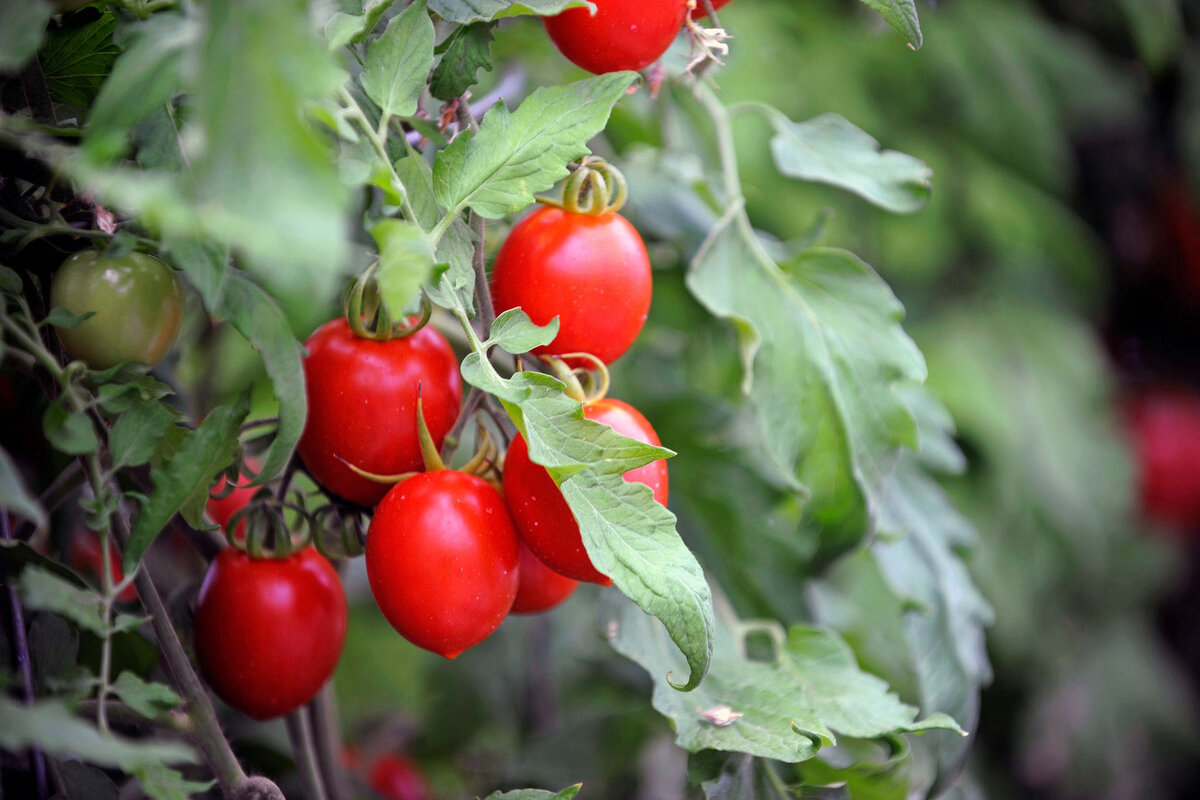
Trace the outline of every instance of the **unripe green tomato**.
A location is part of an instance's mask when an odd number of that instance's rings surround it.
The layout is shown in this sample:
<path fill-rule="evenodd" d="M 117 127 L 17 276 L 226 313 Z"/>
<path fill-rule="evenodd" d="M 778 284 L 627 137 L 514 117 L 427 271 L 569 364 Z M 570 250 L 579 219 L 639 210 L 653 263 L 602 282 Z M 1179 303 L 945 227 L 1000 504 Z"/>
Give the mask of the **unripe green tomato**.
<path fill-rule="evenodd" d="M 172 347 L 180 329 L 184 305 L 183 289 L 174 272 L 162 262 L 146 254 L 132 252 L 118 258 L 105 257 L 98 251 L 84 251 L 68 257 L 55 273 L 51 290 L 51 304 L 77 315 L 96 313 L 74 328 L 58 328 L 58 335 L 68 354 L 87 363 L 92 369 L 105 369 L 126 361 L 139 362 L 153 366 L 160 362 Z"/>

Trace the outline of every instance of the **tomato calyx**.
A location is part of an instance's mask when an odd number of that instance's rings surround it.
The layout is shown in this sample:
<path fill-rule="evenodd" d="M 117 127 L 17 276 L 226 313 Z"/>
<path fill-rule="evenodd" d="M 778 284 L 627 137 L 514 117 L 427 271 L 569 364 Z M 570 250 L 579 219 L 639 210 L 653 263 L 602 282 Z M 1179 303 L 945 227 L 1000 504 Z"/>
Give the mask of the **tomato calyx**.
<path fill-rule="evenodd" d="M 707 9 L 703 0 L 688 0 L 688 12 L 683 26 L 688 35 L 691 49 L 691 56 L 685 71 L 690 73 L 694 71 L 698 76 L 703 70 L 698 67 L 707 68 L 710 64 L 725 65 L 722 56 L 727 56 L 729 52 L 727 41 L 731 38 L 721 26 L 714 10 L 723 3 L 710 3 Z M 713 27 L 706 27 L 699 24 L 696 17 L 712 19 Z"/>
<path fill-rule="evenodd" d="M 378 265 L 377 259 L 351 286 L 347 292 L 344 301 L 345 316 L 354 335 L 359 338 L 380 341 L 407 337 L 416 333 L 428 323 L 432 314 L 432 303 L 422 294 L 420 312 L 415 317 L 402 320 L 394 320 L 381 298 L 375 276 Z"/>
<path fill-rule="evenodd" d="M 599 401 L 606 396 L 611 384 L 610 374 L 605 363 L 589 352 L 564 353 L 560 356 L 541 356 L 542 361 L 548 365 L 553 375 L 564 383 L 564 393 L 573 399 L 585 404 Z M 570 366 L 570 360 L 589 362 L 593 368 L 575 367 Z"/>
<path fill-rule="evenodd" d="M 569 213 L 590 216 L 599 216 L 619 211 L 624 205 L 628 196 L 627 182 L 620 171 L 600 157 L 590 155 L 583 158 L 573 170 L 563 187 L 561 200 L 543 197 L 535 198 L 542 204 L 559 208 Z"/>

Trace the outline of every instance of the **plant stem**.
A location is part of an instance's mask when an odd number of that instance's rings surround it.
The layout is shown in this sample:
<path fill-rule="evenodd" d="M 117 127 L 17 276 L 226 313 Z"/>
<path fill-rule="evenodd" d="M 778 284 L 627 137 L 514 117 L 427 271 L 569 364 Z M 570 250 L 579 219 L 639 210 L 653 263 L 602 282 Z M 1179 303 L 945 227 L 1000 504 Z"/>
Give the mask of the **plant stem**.
<path fill-rule="evenodd" d="M 6 586 L 11 614 L 13 643 L 17 669 L 20 675 L 23 699 L 26 705 L 34 705 L 35 695 L 31 661 L 22 608 L 15 586 L 10 583 Z M 39 800 L 46 800 L 49 796 L 45 756 L 40 748 L 30 748 L 29 754 L 30 764 Z M 0 537 L 6 542 L 13 540 L 8 515 L 0 512 Z"/>
<path fill-rule="evenodd" d="M 307 800 L 328 800 L 324 787 L 314 746 L 312 733 L 307 716 L 303 708 L 286 715 L 285 722 L 291 748 L 301 780 L 304 795 Z"/>
<path fill-rule="evenodd" d="M 325 779 L 325 787 L 330 800 L 349 800 L 353 794 L 348 775 L 338 759 L 342 749 L 342 741 L 338 721 L 336 698 L 333 692 L 332 683 L 327 683 L 307 707 L 312 729 L 317 757 L 321 772 Z"/>
<path fill-rule="evenodd" d="M 481 328 L 481 336 L 485 341 L 490 335 L 490 330 L 495 318 L 494 304 L 491 296 L 484 255 L 486 220 L 471 209 L 468 219 L 474 240 L 474 249 L 472 262 L 475 275 L 475 292 Z M 464 95 L 458 103 L 457 114 L 460 126 L 471 130 L 473 134 L 478 132 L 479 126 L 468 101 L 468 96 Z"/>
<path fill-rule="evenodd" d="M 410 202 L 406 188 L 396 172 L 386 149 L 386 142 L 370 123 L 357 101 L 346 88 L 342 87 L 339 91 L 339 95 L 351 116 L 371 145 L 380 161 L 386 166 L 395 188 L 400 198 L 400 206 L 405 218 L 415 224 L 419 224 L 417 215 Z"/>
<path fill-rule="evenodd" d="M 728 111 L 709 87 L 699 83 L 696 88 L 696 96 L 709 114 L 712 120 L 717 144 L 719 160 L 721 165 L 727 208 L 743 199 L 730 118 Z"/>

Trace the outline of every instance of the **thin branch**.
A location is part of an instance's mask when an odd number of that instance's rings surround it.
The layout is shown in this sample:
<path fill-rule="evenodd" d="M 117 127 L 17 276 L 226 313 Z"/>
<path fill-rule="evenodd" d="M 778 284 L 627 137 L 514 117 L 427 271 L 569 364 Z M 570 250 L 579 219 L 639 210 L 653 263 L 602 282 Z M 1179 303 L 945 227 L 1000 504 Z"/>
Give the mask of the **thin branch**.
<path fill-rule="evenodd" d="M 314 747 L 312 732 L 307 715 L 303 708 L 286 715 L 285 721 L 289 740 L 306 800 L 328 800 L 321 775 L 318 761 Z"/>
<path fill-rule="evenodd" d="M 327 683 L 313 700 L 308 704 L 307 709 L 312 728 L 315 748 L 320 770 L 325 780 L 325 787 L 330 800 L 349 800 L 354 795 L 348 774 L 338 758 L 343 746 L 338 720 L 336 700 L 331 683 Z"/>

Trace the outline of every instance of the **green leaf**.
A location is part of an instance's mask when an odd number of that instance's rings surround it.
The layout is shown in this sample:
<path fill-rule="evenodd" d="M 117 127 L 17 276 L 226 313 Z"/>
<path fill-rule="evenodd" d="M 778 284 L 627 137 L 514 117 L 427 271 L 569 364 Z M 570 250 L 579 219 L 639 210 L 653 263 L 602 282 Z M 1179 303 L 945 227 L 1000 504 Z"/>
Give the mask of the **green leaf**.
<path fill-rule="evenodd" d="M 485 800 L 573 800 L 580 790 L 582 785 L 576 784 L 557 793 L 544 790 L 528 789 L 505 792 L 496 792 L 488 796 Z"/>
<path fill-rule="evenodd" d="M 454 221 L 437 245 L 436 258 L 439 264 L 445 264 L 449 267 L 436 276 L 436 283 L 426 287 L 426 293 L 432 302 L 446 308 L 461 307 L 469 314 L 474 314 L 474 297 L 475 275 L 473 267 L 474 248 L 472 232 L 466 222 L 460 217 Z M 434 195 L 432 170 L 422 157 L 410 156 L 396 162 L 395 169 L 408 192 L 409 200 L 423 229 L 429 230 L 436 226 L 443 213 Z"/>
<path fill-rule="evenodd" d="M 151 477 L 154 487 L 134 525 L 124 552 L 124 570 L 130 574 L 137 566 L 147 547 L 177 512 L 182 512 L 190 524 L 197 526 L 202 524 L 201 514 L 211 485 L 217 476 L 232 463 L 237 447 L 240 427 L 249 410 L 249 395 L 247 391 L 232 406 L 221 406 L 213 410 L 199 427 L 188 435 L 178 452 L 160 467 L 151 469 Z"/>
<path fill-rule="evenodd" d="M 571 7 L 584 7 L 595 10 L 595 3 L 584 0 L 430 0 L 429 8 L 447 22 L 468 23 L 521 15 L 553 15 Z"/>
<path fill-rule="evenodd" d="M 119 699 L 138 713 L 149 719 L 159 718 L 163 712 L 179 706 L 183 702 L 170 687 L 160 683 L 147 682 L 130 671 L 123 671 L 110 687 Z"/>
<path fill-rule="evenodd" d="M 59 306 L 51 309 L 41 324 L 45 324 L 68 329 L 76 327 L 89 318 L 96 312 L 89 311 L 81 315 L 76 315 Z"/>
<path fill-rule="evenodd" d="M 94 391 L 101 408 L 109 414 L 121 414 L 139 404 L 158 400 L 174 393 L 172 387 L 147 374 L 134 372 L 129 368 L 133 365 L 126 365 L 117 369 L 117 374 L 105 377 L 107 371 L 90 373 L 99 385 Z M 178 417 L 182 415 L 171 409 L 173 416 Z"/>
<path fill-rule="evenodd" d="M 370 229 L 370 233 L 376 240 L 379 252 L 379 265 L 376 278 L 382 300 L 394 320 L 399 320 L 415 309 L 421 287 L 432 275 L 434 264 L 434 254 L 425 233 L 413 223 L 389 218 L 376 222 Z"/>
<path fill-rule="evenodd" d="M 391 21 L 382 35 L 371 44 L 368 50 L 361 77 L 362 86 L 369 98 L 381 108 L 385 119 L 395 116 L 412 116 L 416 111 L 434 60 L 435 30 L 427 12 L 424 0 L 417 0 Z"/>
<path fill-rule="evenodd" d="M 476 23 L 456 29 L 436 50 L 442 57 L 430 81 L 430 91 L 433 96 L 444 101 L 459 97 L 477 82 L 477 73 L 480 68 L 491 71 L 493 67 L 490 54 L 490 48 L 493 38 L 492 25 L 488 23 Z"/>
<path fill-rule="evenodd" d="M 865 4 L 880 13 L 887 22 L 908 41 L 914 49 L 919 49 L 923 43 L 923 37 L 919 23 L 915 0 L 860 0 Z"/>
<path fill-rule="evenodd" d="M 15 271 L 8 267 L 0 266 L 0 292 L 13 295 L 19 295 L 23 289 L 23 282 L 19 274 Z"/>
<path fill-rule="evenodd" d="M 351 43 L 365 40 L 385 13 L 396 0 L 364 0 L 362 14 L 335 13 L 327 22 L 324 29 L 329 48 L 333 50 Z"/>
<path fill-rule="evenodd" d="M 279 405 L 276 433 L 264 457 L 261 473 L 252 485 L 260 485 L 281 473 L 291 456 L 303 430 L 307 414 L 307 399 L 302 361 L 302 346 L 293 335 L 283 312 L 274 299 L 242 273 L 230 270 L 221 305 L 215 312 L 218 317 L 229 320 L 248 341 L 261 358 Z"/>
<path fill-rule="evenodd" d="M 1169 65 L 1185 40 L 1182 16 L 1179 0 L 1118 0 L 1116 4 L 1125 17 L 1142 59 L 1154 72 Z"/>
<path fill-rule="evenodd" d="M 691 292 L 713 313 L 734 323 L 738 333 L 745 370 L 744 385 L 755 407 L 771 459 L 792 486 L 810 494 L 804 508 L 807 520 L 821 527 L 820 562 L 857 545 L 871 530 L 873 491 L 890 472 L 901 445 L 917 446 L 916 422 L 896 390 L 898 384 L 924 381 L 924 358 L 898 324 L 904 310 L 883 281 L 867 265 L 848 252 L 814 248 L 779 266 L 766 254 L 744 215 L 735 208 L 716 225 L 691 264 L 687 280 Z"/>
<path fill-rule="evenodd" d="M 109 435 L 109 447 L 114 469 L 124 466 L 135 466 L 146 463 L 155 453 L 163 436 L 176 419 L 176 414 L 161 402 L 151 401 L 134 407 L 123 413 L 112 426 Z"/>
<path fill-rule="evenodd" d="M 825 114 L 803 123 L 792 122 L 779 112 L 772 111 L 769 115 L 776 132 L 771 142 L 771 151 L 778 170 L 789 177 L 825 183 L 846 189 L 887 210 L 899 213 L 911 213 L 923 207 L 930 196 L 932 171 L 920 160 L 896 151 L 880 151 L 878 141 L 837 114 Z"/>
<path fill-rule="evenodd" d="M 38 530 L 44 529 L 47 524 L 47 516 L 36 496 L 29 492 L 19 470 L 5 449 L 0 448 L 0 509 L 10 511 L 15 515 L 34 522 Z"/>
<path fill-rule="evenodd" d="M 103 599 L 95 591 L 78 587 L 60 576 L 35 566 L 29 566 L 22 572 L 19 584 L 19 591 L 23 603 L 30 608 L 53 612 L 67 618 L 83 628 L 102 637 L 109 629 L 105 623 L 103 615 Z"/>
<path fill-rule="evenodd" d="M 53 574 L 79 588 L 87 588 L 87 583 L 70 569 L 56 561 L 38 552 L 24 542 L 16 541 L 0 541 L 0 576 L 6 581 L 14 580 L 26 566 L 32 565 L 42 570 Z"/>
<path fill-rule="evenodd" d="M 11 752 L 19 752 L 31 747 L 39 748 L 55 758 L 75 757 L 92 764 L 120 769 L 131 774 L 140 769 L 160 767 L 165 763 L 196 763 L 198 759 L 192 747 L 176 742 L 131 741 L 116 735 L 102 732 L 91 724 L 72 715 L 63 703 L 52 700 L 42 700 L 30 707 L 0 695 L 0 717 L 6 721 L 0 728 L 0 746 Z"/>
<path fill-rule="evenodd" d="M 95 451 L 99 444 L 92 421 L 87 415 L 81 412 L 67 412 L 58 401 L 48 406 L 43 416 L 43 431 L 50 444 L 61 452 L 72 455 L 84 454 Z"/>
<path fill-rule="evenodd" d="M 205 793 L 214 785 L 215 781 L 198 782 L 186 780 L 181 773 L 160 763 L 139 765 L 131 770 L 144 792 L 154 800 L 186 800 Z"/>
<path fill-rule="evenodd" d="M 507 352 L 515 355 L 527 352 L 537 347 L 549 344 L 558 335 L 559 323 L 557 316 L 545 326 L 537 326 L 521 308 L 514 308 L 501 313 L 493 323 L 488 344 L 499 346 Z"/>
<path fill-rule="evenodd" d="M 546 190 L 568 174 L 567 163 L 587 153 L 587 142 L 604 128 L 613 107 L 637 77 L 633 72 L 617 72 L 585 79 L 563 87 L 541 88 L 526 98 L 516 112 L 510 113 L 502 103 L 492 108 L 485 117 L 478 133 L 472 136 L 460 135 L 437 156 L 433 172 L 435 195 L 441 206 L 455 213 L 468 206 L 487 219 L 514 214 L 534 201 L 533 193 Z"/>
<path fill-rule="evenodd" d="M 46 44 L 39 54 L 39 60 L 49 93 L 56 102 L 80 108 L 88 108 L 99 91 L 102 82 L 120 51 L 112 40 L 116 17 L 110 13 L 103 13 L 95 20 L 78 27 L 70 17 L 65 26 L 51 34 Z"/>
<path fill-rule="evenodd" d="M 718 607 L 713 663 L 703 684 L 689 696 L 674 691 L 665 676 L 683 667 L 677 654 L 667 646 L 658 627 L 627 603 L 615 611 L 607 625 L 613 647 L 645 668 L 654 680 L 653 706 L 673 721 L 677 744 L 690 752 L 711 749 L 742 753 L 789 762 L 803 761 L 814 757 L 822 746 L 836 744 L 838 736 L 876 740 L 904 733 L 939 729 L 959 730 L 953 721 L 939 714 L 917 722 L 917 709 L 901 703 L 882 680 L 860 670 L 848 645 L 834 633 L 798 625 L 785 632 L 775 623 L 744 623 L 722 602 Z M 747 655 L 746 636 L 765 634 L 773 638 L 773 657 L 761 661 Z"/>
<path fill-rule="evenodd" d="M 199 292 L 207 308 L 213 313 L 222 308 L 225 283 L 229 268 L 229 249 L 213 242 L 194 238 L 178 237 L 167 237 L 163 243 L 165 255 L 186 274 L 188 280 Z"/>
<path fill-rule="evenodd" d="M 55 10 L 53 5 L 45 0 L 0 0 L 0 73 L 16 73 L 31 59 L 40 47 L 45 34 L 46 27 Z"/>
<path fill-rule="evenodd" d="M 136 123 L 167 102 L 179 88 L 182 79 L 181 70 L 185 51 L 196 43 L 200 32 L 194 21 L 175 14 L 156 14 L 132 28 L 135 37 L 116 61 L 111 73 L 103 83 L 89 113 L 84 140 L 84 152 L 96 162 L 103 163 L 117 156 L 124 150 L 129 132 Z"/>

